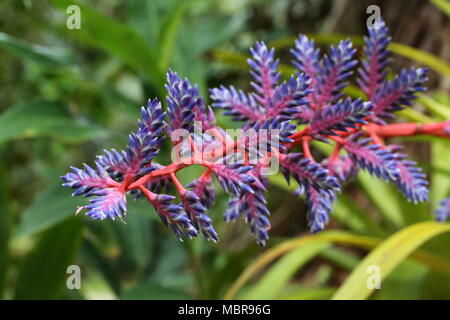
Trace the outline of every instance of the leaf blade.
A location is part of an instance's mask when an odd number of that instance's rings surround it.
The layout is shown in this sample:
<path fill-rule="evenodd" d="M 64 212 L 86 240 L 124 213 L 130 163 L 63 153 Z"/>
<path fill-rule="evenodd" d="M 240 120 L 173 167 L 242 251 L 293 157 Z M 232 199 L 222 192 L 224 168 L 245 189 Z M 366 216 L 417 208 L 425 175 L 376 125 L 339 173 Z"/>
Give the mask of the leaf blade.
<path fill-rule="evenodd" d="M 381 279 L 385 279 L 395 268 L 399 263 L 405 259 L 415 250 L 428 240 L 442 233 L 450 231 L 450 224 L 439 224 L 435 222 L 423 222 L 408 227 L 394 234 L 382 243 L 366 257 L 350 275 L 341 287 L 337 291 L 333 297 L 334 300 L 349 299 L 367 299 L 373 290 L 366 285 L 367 273 L 367 268 L 372 265 L 377 265 L 381 271 Z"/>

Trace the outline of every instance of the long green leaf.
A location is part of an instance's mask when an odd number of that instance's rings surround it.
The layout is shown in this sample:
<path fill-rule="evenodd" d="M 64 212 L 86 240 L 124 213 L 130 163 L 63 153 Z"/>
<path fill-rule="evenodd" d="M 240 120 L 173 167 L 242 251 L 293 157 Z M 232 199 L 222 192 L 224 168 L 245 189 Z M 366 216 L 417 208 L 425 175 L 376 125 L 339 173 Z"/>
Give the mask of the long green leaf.
<path fill-rule="evenodd" d="M 292 288 L 289 290 L 287 290 L 274 298 L 276 300 L 326 300 L 332 297 L 332 296 L 336 289 L 330 288 L 306 288 L 302 287 L 300 288 Z"/>
<path fill-rule="evenodd" d="M 29 236 L 52 227 L 74 215 L 77 206 L 82 204 L 82 200 L 70 196 L 71 191 L 61 186 L 61 182 L 47 188 L 41 195 L 40 193 L 37 198 L 21 215 L 21 220 L 15 231 L 14 238 L 15 239 L 25 236 Z"/>
<path fill-rule="evenodd" d="M 149 282 L 149 283 L 142 284 L 124 293 L 121 297 L 121 299 L 128 300 L 165 300 L 163 299 L 172 300 L 185 300 L 190 298 L 186 293 L 186 292 L 176 289 L 164 287 L 156 283 Z"/>
<path fill-rule="evenodd" d="M 20 57 L 37 63 L 48 67 L 65 66 L 69 65 L 74 64 L 75 59 L 69 53 L 57 48 L 48 48 L 44 46 L 29 43 L 2 32 L 0 32 L 0 44 L 16 55 Z"/>
<path fill-rule="evenodd" d="M 96 11 L 88 6 L 84 5 L 72 0 L 51 0 L 54 5 L 65 12 L 66 8 L 71 5 L 76 4 L 80 7 L 81 17 L 81 30 L 71 31 L 68 34 L 76 36 L 93 46 L 107 51 L 111 54 L 115 55 L 137 71 L 146 74 L 153 85 L 162 93 L 164 80 L 162 72 L 158 68 L 156 49 L 149 48 L 145 40 L 131 28 L 112 19 Z"/>
<path fill-rule="evenodd" d="M 374 265 L 379 267 L 381 271 L 380 279 L 385 279 L 401 262 L 428 240 L 440 234 L 450 231 L 450 224 L 441 224 L 434 222 L 423 222 L 408 227 L 398 232 L 390 237 L 381 244 L 366 257 L 350 275 L 334 295 L 333 299 L 367 299 L 374 290 L 367 286 L 368 272 L 367 274 L 368 267 Z"/>
<path fill-rule="evenodd" d="M 79 143 L 95 137 L 103 135 L 105 131 L 99 127 L 78 122 L 70 117 L 66 107 L 59 103 L 40 100 L 32 100 L 34 101 L 25 102 L 10 108 L 5 112 L 0 115 L 0 143 L 11 140 L 25 138 L 33 138 L 42 136 L 55 138 L 70 143 Z"/>
<path fill-rule="evenodd" d="M 127 261 L 140 272 L 143 272 L 145 268 L 151 260 L 153 240 L 152 235 L 152 227 L 150 218 L 143 215 L 136 214 L 135 212 L 130 212 L 126 218 L 126 224 L 112 222 L 115 228 L 120 247 Z"/>
<path fill-rule="evenodd" d="M 286 241 L 266 251 L 261 255 L 252 263 L 241 274 L 228 290 L 224 299 L 233 299 L 243 285 L 262 270 L 273 261 L 281 256 L 294 249 L 309 243 L 328 242 L 338 244 L 345 244 L 367 249 L 376 247 L 383 240 L 375 238 L 356 235 L 344 232 L 328 231 L 319 234 L 302 236 L 291 240 Z M 429 252 L 421 250 L 417 250 L 416 252 L 412 253 L 411 258 L 423 263 L 435 270 L 450 276 L 450 262 L 446 259 Z M 436 223 L 434 225 L 440 225 Z"/>
<path fill-rule="evenodd" d="M 386 183 L 375 178 L 368 173 L 364 171 L 359 173 L 357 178 L 359 183 L 362 185 L 363 189 L 372 201 L 375 206 L 385 219 L 391 226 L 398 227 L 402 226 L 404 222 L 402 214 L 401 205 L 396 190 L 393 190 L 393 186 Z"/>
<path fill-rule="evenodd" d="M 450 17 L 450 4 L 448 1 L 442 0 L 430 0 L 435 6 L 439 8 L 439 9 Z"/>
<path fill-rule="evenodd" d="M 8 207 L 9 187 L 7 183 L 7 171 L 4 167 L 0 165 L 0 230 L 0 298 L 2 297 L 4 290 L 7 273 L 9 266 L 9 250 L 8 246 L 11 233 L 12 221 Z"/>
<path fill-rule="evenodd" d="M 435 100 L 423 94 L 419 94 L 418 101 L 436 116 L 442 119 L 443 120 L 449 119 L 450 117 L 450 106 L 446 105 Z"/>
<path fill-rule="evenodd" d="M 382 282 L 381 290 L 377 290 L 374 294 L 374 298 L 378 300 L 416 300 L 421 299 L 421 291 L 427 276 L 430 272 L 428 267 L 415 261 L 405 260 Z M 443 276 L 446 281 L 447 279 Z"/>
<path fill-rule="evenodd" d="M 431 180 L 433 181 L 430 188 L 430 200 L 433 208 L 437 207 L 439 202 L 444 198 L 447 197 L 450 190 L 450 180 L 447 174 L 436 170 L 432 172 Z M 442 141 L 437 141 L 431 145 L 431 156 L 432 166 L 436 168 L 448 168 L 448 160 L 450 157 L 450 143 L 444 140 Z"/>
<path fill-rule="evenodd" d="M 128 21 L 130 26 L 146 40 L 147 44 L 154 45 L 158 40 L 160 29 L 160 19 L 158 11 L 159 7 L 159 3 L 157 1 L 137 0 L 129 0 L 128 3 Z"/>
<path fill-rule="evenodd" d="M 169 67 L 175 46 L 181 23 L 185 12 L 188 6 L 190 0 L 177 0 L 173 5 L 173 7 L 168 10 L 169 12 L 166 17 L 164 22 L 162 23 L 160 36 L 159 37 L 159 45 L 160 49 L 159 51 L 160 57 L 159 64 L 161 70 L 165 70 Z"/>
<path fill-rule="evenodd" d="M 72 219 L 58 225 L 44 233 L 41 238 L 31 252 L 26 256 L 19 269 L 15 295 L 15 299 L 57 299 L 61 293 L 67 280 L 67 275 L 66 270 L 69 265 L 75 264 L 75 258 L 81 243 L 82 233 L 82 222 L 76 219 Z"/>
<path fill-rule="evenodd" d="M 322 243 L 314 243 L 308 244 L 293 250 L 284 256 L 271 267 L 254 286 L 252 286 L 246 294 L 241 298 L 250 300 L 259 299 L 272 299 L 281 292 L 281 291 L 286 285 L 292 277 L 302 266 L 319 253 L 331 245 L 328 243 Z"/>

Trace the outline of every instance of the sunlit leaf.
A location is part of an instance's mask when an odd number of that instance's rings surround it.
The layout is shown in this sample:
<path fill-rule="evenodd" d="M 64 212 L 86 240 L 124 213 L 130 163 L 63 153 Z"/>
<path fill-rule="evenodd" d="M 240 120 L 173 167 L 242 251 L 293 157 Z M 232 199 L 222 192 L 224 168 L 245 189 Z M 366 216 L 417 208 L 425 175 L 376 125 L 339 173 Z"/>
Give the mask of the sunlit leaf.
<path fill-rule="evenodd" d="M 450 232 L 450 224 L 441 224 L 434 222 L 423 222 L 408 227 L 396 233 L 384 241 L 366 256 L 360 264 L 353 271 L 336 293 L 332 299 L 364 299 L 368 298 L 374 289 L 368 286 L 366 282 L 368 275 L 367 271 L 369 266 L 373 265 L 378 266 L 381 272 L 380 276 L 383 281 L 399 264 L 424 243 L 430 239 L 442 233 Z"/>
<path fill-rule="evenodd" d="M 331 245 L 328 243 L 311 243 L 298 248 L 285 255 L 265 272 L 261 279 L 253 286 L 249 290 L 242 298 L 251 300 L 256 299 L 258 300 L 263 299 L 273 299 L 283 288 L 300 268 L 312 258 Z"/>
<path fill-rule="evenodd" d="M 273 261 L 288 252 L 306 244 L 315 243 L 321 243 L 326 242 L 338 244 L 345 244 L 362 248 L 373 248 L 382 242 L 382 239 L 356 235 L 344 232 L 330 231 L 326 231 L 313 235 L 307 235 L 283 242 L 261 254 L 258 258 L 245 269 L 228 290 L 224 298 L 227 299 L 233 299 L 245 283 L 262 270 Z M 450 261 L 432 253 L 421 250 L 411 253 L 411 258 L 427 265 L 431 268 L 450 276 Z M 438 227 L 442 227 L 450 229 L 450 225 L 443 225 L 433 222 L 423 223 L 428 224 Z M 421 226 L 422 224 L 418 224 L 407 228 L 410 229 L 416 226 Z M 414 247 L 413 250 L 418 248 Z"/>

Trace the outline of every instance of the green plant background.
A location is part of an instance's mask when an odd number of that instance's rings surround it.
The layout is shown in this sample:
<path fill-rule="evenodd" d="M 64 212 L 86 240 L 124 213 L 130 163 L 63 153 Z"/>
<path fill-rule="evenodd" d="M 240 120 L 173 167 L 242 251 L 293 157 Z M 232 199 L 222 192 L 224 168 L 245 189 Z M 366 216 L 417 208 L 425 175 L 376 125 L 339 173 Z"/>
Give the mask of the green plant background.
<path fill-rule="evenodd" d="M 450 187 L 450 141 L 425 137 L 402 139 L 411 157 L 418 161 L 431 180 L 431 202 L 415 206 L 408 204 L 393 186 L 382 183 L 363 173 L 340 194 L 328 230 L 313 236 L 307 232 L 304 201 L 290 194 L 294 186 L 288 187 L 278 174 L 270 178 L 269 202 L 273 227 L 267 248 L 258 248 L 243 221 L 226 225 L 221 218 L 229 196 L 220 192 L 211 213 L 221 240 L 216 246 L 201 238 L 181 243 L 164 227 L 149 204 L 130 200 L 126 224 L 110 221 L 97 222 L 73 214 L 80 201 L 63 188 L 58 177 L 66 172 L 69 166 L 93 161 L 102 148 L 121 148 L 126 142 L 128 132 L 136 127 L 140 107 L 149 97 L 163 98 L 164 73 L 169 67 L 198 84 L 205 98 L 208 88 L 224 83 L 248 89 L 250 79 L 245 61 L 250 47 L 256 40 L 263 40 L 277 48 L 284 76 L 293 72 L 288 49 L 298 32 L 308 33 L 324 46 L 349 36 L 360 46 L 365 32 L 366 7 L 377 3 L 393 32 L 393 70 L 412 65 L 430 67 L 430 91 L 420 96 L 416 105 L 401 112 L 398 121 L 439 122 L 450 117 L 450 19 L 450 5 L 444 0 L 412 1 L 176 0 L 108 0 L 86 1 L 52 0 L 5 0 L 0 3 L 0 230 L 0 297 L 4 299 L 224 299 L 450 299 L 450 225 L 432 223 L 432 213 L 440 200 L 448 195 Z M 66 25 L 66 7 L 77 3 L 81 9 L 81 30 L 67 30 Z M 81 290 L 68 290 L 66 268 L 72 264 L 79 265 L 82 273 Z M 382 280 L 381 290 L 369 290 L 366 284 L 370 264 L 380 266 Z M 196 168 L 183 170 L 182 180 L 186 182 L 198 175 Z M 163 163 L 169 162 L 170 146 L 166 144 L 160 156 Z M 219 124 L 228 128 L 237 125 L 218 115 Z M 361 94 L 355 87 L 348 87 L 347 94 L 354 96 Z M 330 152 L 323 144 L 317 144 L 317 152 Z"/>

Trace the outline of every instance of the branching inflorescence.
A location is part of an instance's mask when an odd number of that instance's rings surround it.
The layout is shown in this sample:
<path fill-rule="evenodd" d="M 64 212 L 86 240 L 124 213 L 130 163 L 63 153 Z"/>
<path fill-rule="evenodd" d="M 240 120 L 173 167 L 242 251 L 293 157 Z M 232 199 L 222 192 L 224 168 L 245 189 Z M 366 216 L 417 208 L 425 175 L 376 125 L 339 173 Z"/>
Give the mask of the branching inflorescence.
<path fill-rule="evenodd" d="M 408 200 L 416 203 L 428 200 L 428 191 L 425 176 L 415 162 L 407 159 L 398 146 L 389 146 L 384 143 L 385 138 L 421 134 L 450 137 L 450 122 L 420 125 L 415 123 L 387 124 L 395 112 L 411 104 L 417 92 L 425 91 L 427 69 L 422 68 L 403 70 L 391 80 L 387 79 L 390 37 L 384 22 L 376 29 L 370 29 L 365 41 L 364 54 L 359 71 L 358 83 L 367 99 L 344 98 L 342 89 L 346 87 L 357 63 L 355 50 L 349 40 L 342 41 L 322 57 L 314 42 L 303 35 L 299 36 L 292 51 L 298 72 L 282 83 L 277 69 L 278 61 L 274 59 L 274 51 L 259 41 L 251 51 L 252 58 L 248 60 L 251 70 L 253 91 L 249 93 L 230 87 L 221 86 L 210 90 L 213 107 L 224 109 L 224 114 L 244 123 L 236 140 L 215 124 L 215 115 L 199 95 L 198 88 L 172 71 L 167 76 L 167 111 L 163 111 L 161 104 L 156 98 L 143 107 L 138 130 L 129 136 L 129 143 L 124 151 L 106 150 L 97 158 L 95 169 L 87 165 L 63 176 L 64 186 L 74 188 L 73 196 L 84 195 L 90 198 L 88 205 L 78 208 L 94 219 L 116 218 L 123 219 L 126 214 L 126 194 L 131 193 L 146 198 L 153 206 L 165 225 L 171 229 L 179 239 L 196 237 L 201 232 L 206 239 L 217 242 L 218 236 L 207 213 L 215 200 L 214 175 L 223 189 L 232 195 L 223 218 L 228 222 L 243 216 L 260 246 L 265 244 L 270 226 L 265 196 L 268 184 L 266 171 L 274 158 L 289 184 L 291 177 L 300 185 L 295 194 L 304 194 L 308 205 L 307 215 L 311 232 L 321 231 L 328 222 L 336 196 L 342 185 L 361 170 L 366 170 L 378 178 L 395 183 Z M 175 157 L 172 163 L 165 166 L 153 160 L 160 150 L 165 135 L 170 136 Z M 178 171 L 195 164 L 205 168 L 201 176 L 184 187 L 176 176 Z M 334 145 L 334 151 L 326 159 L 314 160 L 310 147 L 313 140 Z M 450 200 L 446 199 L 436 213 L 437 219 L 444 222 L 450 214 Z M 174 186 L 178 197 L 162 193 Z"/>

